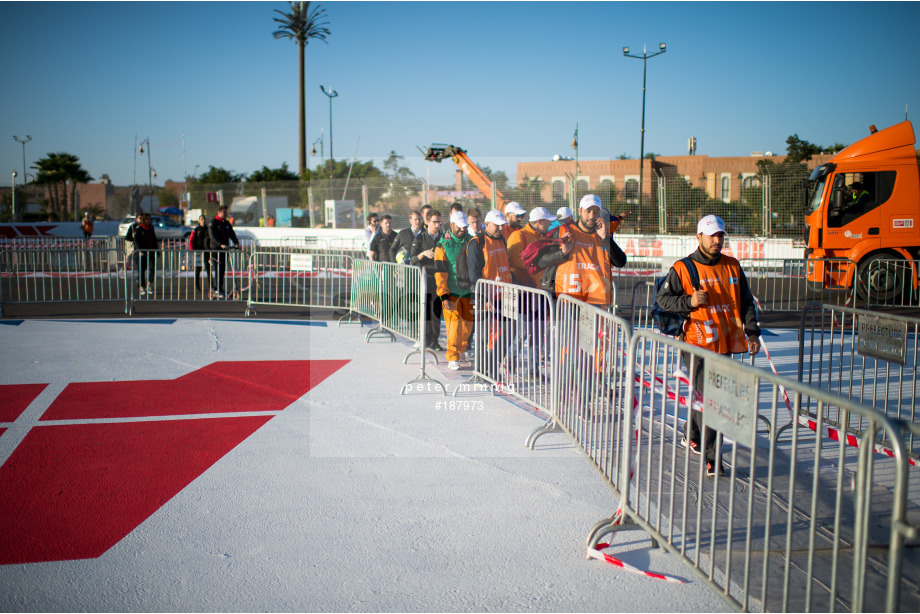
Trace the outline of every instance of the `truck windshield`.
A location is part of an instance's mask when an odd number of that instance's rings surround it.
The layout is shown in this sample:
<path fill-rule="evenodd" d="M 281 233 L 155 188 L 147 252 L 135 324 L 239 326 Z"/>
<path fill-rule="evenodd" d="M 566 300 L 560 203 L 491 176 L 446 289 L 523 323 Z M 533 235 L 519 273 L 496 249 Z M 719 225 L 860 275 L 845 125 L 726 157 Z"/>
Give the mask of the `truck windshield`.
<path fill-rule="evenodd" d="M 834 165 L 830 163 L 816 167 L 808 178 L 808 198 L 806 210 L 806 215 L 816 211 L 819 207 L 822 201 L 827 177 L 834 169 Z"/>
<path fill-rule="evenodd" d="M 809 198 L 806 210 L 806 215 L 816 211 L 820 206 L 822 201 L 826 183 L 826 176 L 822 176 L 816 181 L 809 181 L 808 187 L 809 193 Z"/>

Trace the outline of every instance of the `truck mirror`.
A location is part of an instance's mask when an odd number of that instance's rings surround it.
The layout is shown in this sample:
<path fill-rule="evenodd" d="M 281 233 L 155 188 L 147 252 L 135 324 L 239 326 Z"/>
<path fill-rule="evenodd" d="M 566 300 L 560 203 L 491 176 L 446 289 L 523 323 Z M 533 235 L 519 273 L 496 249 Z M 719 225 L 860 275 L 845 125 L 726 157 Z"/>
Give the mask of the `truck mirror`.
<path fill-rule="evenodd" d="M 844 201 L 846 190 L 842 188 L 836 188 L 832 191 L 829 212 L 829 216 L 834 217 L 840 216 L 842 214 L 844 207 Z"/>

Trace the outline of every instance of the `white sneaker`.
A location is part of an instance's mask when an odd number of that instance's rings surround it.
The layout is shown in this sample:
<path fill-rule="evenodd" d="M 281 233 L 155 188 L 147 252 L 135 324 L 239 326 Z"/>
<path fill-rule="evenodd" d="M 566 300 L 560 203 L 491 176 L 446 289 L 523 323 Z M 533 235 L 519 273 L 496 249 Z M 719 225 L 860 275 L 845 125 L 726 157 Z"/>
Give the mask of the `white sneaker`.
<path fill-rule="evenodd" d="M 448 364 L 448 369 L 453 371 L 457 371 L 460 370 L 460 366 L 458 361 L 450 361 Z"/>
<path fill-rule="evenodd" d="M 146 288 L 140 288 L 139 293 L 140 296 L 143 296 L 147 294 L 147 292 Z"/>

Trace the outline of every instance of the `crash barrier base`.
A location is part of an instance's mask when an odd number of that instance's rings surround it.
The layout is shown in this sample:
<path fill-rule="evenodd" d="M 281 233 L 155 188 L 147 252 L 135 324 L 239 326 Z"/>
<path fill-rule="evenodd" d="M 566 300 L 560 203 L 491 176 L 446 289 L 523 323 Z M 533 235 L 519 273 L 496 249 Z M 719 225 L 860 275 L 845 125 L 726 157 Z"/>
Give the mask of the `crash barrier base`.
<path fill-rule="evenodd" d="M 420 374 L 401 387 L 401 395 L 417 392 L 426 392 L 438 387 L 446 397 L 447 391 L 443 383 L 426 375 L 425 310 L 426 276 L 420 268 L 413 266 L 365 260 L 354 260 L 351 281 L 351 311 L 360 316 L 365 316 L 377 322 L 377 326 L 365 336 L 365 343 L 381 335 L 395 343 L 397 335 L 415 342 L 416 346 L 404 359 L 405 365 L 411 356 L 418 354 L 420 358 Z"/>
<path fill-rule="evenodd" d="M 920 424 L 920 378 L 918 359 L 920 355 L 920 319 L 897 315 L 822 304 L 809 304 L 803 311 L 799 331 L 798 379 L 812 387 L 870 406 L 891 419 L 911 424 Z M 824 424 L 861 436 L 866 431 L 861 415 L 850 414 L 845 422 L 843 416 L 806 397 L 801 411 L 814 420 L 820 412 Z M 906 453 L 914 463 L 920 460 L 920 438 L 908 433 L 905 440 Z M 895 448 L 883 430 L 877 444 L 890 452 Z"/>
<path fill-rule="evenodd" d="M 626 403 L 605 421 L 613 427 L 621 423 L 620 438 L 609 440 L 608 457 L 620 457 L 619 475 L 608 481 L 620 498 L 621 523 L 606 519 L 591 530 L 587 546 L 595 548 L 601 538 L 636 523 L 661 546 L 681 559 L 693 573 L 737 609 L 799 611 L 864 610 L 916 611 L 920 605 L 918 548 L 915 543 L 920 512 L 916 501 L 908 501 L 910 474 L 899 425 L 868 407 L 647 330 L 635 330 L 628 346 Z M 758 430 L 760 413 L 773 425 L 787 412 L 781 387 L 798 413 L 807 397 L 864 419 L 866 434 L 857 439 L 827 437 L 820 416 L 814 429 L 796 422 L 782 432 Z M 708 477 L 703 457 L 682 446 L 682 422 L 688 420 L 691 402 L 702 408 L 703 425 L 715 427 L 723 439 L 717 453 L 727 472 L 723 477 Z M 882 430 L 897 450 L 892 457 L 873 454 L 872 442 Z M 705 390 L 700 396 L 689 383 L 695 380 L 700 368 Z M 690 366 L 684 377 L 678 377 L 673 365 L 686 363 Z"/>
<path fill-rule="evenodd" d="M 354 259 L 350 256 L 313 253 L 289 249 L 285 251 L 258 251 L 251 254 L 248 266 L 250 285 L 245 316 L 255 315 L 257 305 L 286 306 L 323 309 L 345 310 L 339 321 L 351 312 L 351 279 Z"/>

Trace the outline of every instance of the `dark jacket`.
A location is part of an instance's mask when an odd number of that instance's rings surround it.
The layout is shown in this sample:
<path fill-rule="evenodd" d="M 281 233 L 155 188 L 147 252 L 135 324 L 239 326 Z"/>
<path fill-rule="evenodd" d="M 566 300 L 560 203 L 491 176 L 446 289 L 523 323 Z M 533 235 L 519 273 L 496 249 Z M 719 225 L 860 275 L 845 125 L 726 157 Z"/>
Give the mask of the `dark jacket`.
<path fill-rule="evenodd" d="M 193 231 L 192 235 L 189 242 L 189 248 L 193 250 L 203 250 L 207 249 L 209 244 L 208 237 L 208 228 L 199 224 Z"/>
<path fill-rule="evenodd" d="M 135 223 L 130 226 L 126 235 L 126 240 L 132 240 L 136 250 L 143 250 L 158 249 L 158 241 L 156 237 L 155 231 L 152 225 L 143 225 Z"/>
<path fill-rule="evenodd" d="M 374 236 L 369 247 L 369 251 L 373 253 L 377 262 L 395 262 L 396 251 L 393 248 L 398 236 L 396 232 L 391 230 L 388 234 L 381 231 Z"/>
<path fill-rule="evenodd" d="M 407 252 L 404 264 L 409 264 L 411 255 L 412 246 L 417 235 L 413 234 L 411 227 L 402 230 L 397 233 L 397 236 L 391 248 L 394 261 L 399 251 L 405 247 Z M 427 232 L 423 226 L 419 233 Z"/>
<path fill-rule="evenodd" d="M 420 254 L 426 250 L 435 248 L 442 235 L 440 233 L 434 238 L 428 233 L 427 229 L 423 229 L 415 238 L 411 251 L 410 258 L 410 264 L 421 267 L 427 276 L 426 285 L 426 292 L 434 294 L 436 290 L 434 275 L 436 267 L 434 258 L 421 257 Z"/>
<path fill-rule="evenodd" d="M 691 303 L 692 297 L 684 291 L 680 278 L 672 266 L 655 299 L 662 310 L 688 315 L 694 310 Z M 745 336 L 760 335 L 761 331 L 756 318 L 756 306 L 745 275 L 742 269 L 740 277 L 741 317 L 744 327 Z M 713 265 L 719 262 L 721 255 L 711 259 L 706 259 L 698 249 L 689 257 L 694 261 L 704 265 Z"/>
<path fill-rule="evenodd" d="M 208 227 L 209 242 L 208 249 L 220 249 L 222 245 L 228 246 L 232 243 L 238 247 L 239 242 L 231 223 L 216 216 L 210 223 Z"/>

